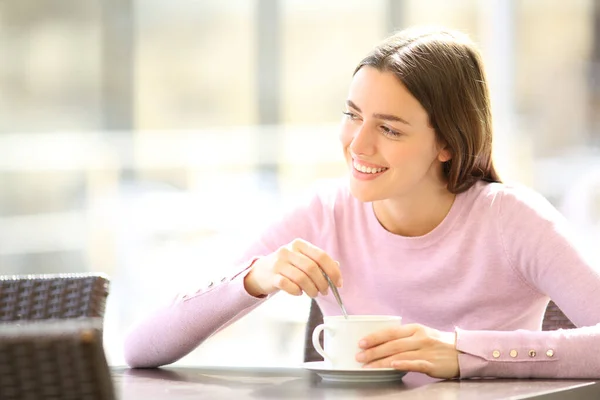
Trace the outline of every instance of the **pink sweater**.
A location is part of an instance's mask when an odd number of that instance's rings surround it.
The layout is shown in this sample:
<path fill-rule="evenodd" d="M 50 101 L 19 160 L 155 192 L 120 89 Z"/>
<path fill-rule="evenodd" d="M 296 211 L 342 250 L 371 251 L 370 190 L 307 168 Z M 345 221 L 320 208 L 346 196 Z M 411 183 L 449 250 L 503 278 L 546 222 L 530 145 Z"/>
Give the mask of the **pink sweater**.
<path fill-rule="evenodd" d="M 252 297 L 244 290 L 243 279 L 253 258 L 268 254 L 296 238 L 302 238 L 323 249 L 340 262 L 344 283 L 340 293 L 350 314 L 385 314 L 402 316 L 404 323 L 419 323 L 443 331 L 456 331 L 461 378 L 490 376 L 509 377 L 600 378 L 600 276 L 575 248 L 562 217 L 543 197 L 526 188 L 481 182 L 457 197 L 448 215 L 432 232 L 420 237 L 402 237 L 386 231 L 375 217 L 371 203 L 362 203 L 353 198 L 346 185 L 336 183 L 321 190 L 303 205 L 288 213 L 267 230 L 241 257 L 239 273 L 217 284 L 177 298 L 175 302 L 140 322 L 129 332 L 125 342 L 125 360 L 131 367 L 153 367 L 171 363 L 187 354 L 216 332 L 235 321 L 267 300 Z M 579 328 L 570 330 L 541 331 L 542 318 L 550 297 Z M 325 316 L 340 314 L 333 295 L 316 298 Z"/>

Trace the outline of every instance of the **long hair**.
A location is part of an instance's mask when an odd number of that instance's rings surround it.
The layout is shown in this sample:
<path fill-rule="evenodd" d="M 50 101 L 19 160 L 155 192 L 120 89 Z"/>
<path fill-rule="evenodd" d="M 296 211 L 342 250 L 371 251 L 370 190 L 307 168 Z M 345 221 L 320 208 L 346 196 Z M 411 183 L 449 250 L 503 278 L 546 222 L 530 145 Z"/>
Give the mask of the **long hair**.
<path fill-rule="evenodd" d="M 481 57 L 476 47 L 464 34 L 450 30 L 429 28 L 404 30 L 387 38 L 359 63 L 354 73 L 364 66 L 370 66 L 382 71 L 392 72 L 421 104 L 428 114 L 430 124 L 435 131 L 437 140 L 446 145 L 451 152 L 451 159 L 443 164 L 443 171 L 448 184 L 448 189 L 453 193 L 459 193 L 467 190 L 478 181 L 501 182 L 492 162 L 492 120 L 488 87 L 486 81 Z"/>

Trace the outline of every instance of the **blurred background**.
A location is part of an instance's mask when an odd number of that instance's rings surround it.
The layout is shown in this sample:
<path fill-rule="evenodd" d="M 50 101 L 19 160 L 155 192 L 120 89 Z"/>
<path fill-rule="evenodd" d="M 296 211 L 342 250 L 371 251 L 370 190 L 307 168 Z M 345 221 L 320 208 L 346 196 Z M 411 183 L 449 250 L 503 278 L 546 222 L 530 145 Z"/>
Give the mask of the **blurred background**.
<path fill-rule="evenodd" d="M 522 182 L 541 192 L 573 223 L 583 246 L 599 267 L 600 231 L 600 1 L 588 0 L 326 0 L 173 0 L 7 0 L 0 3 L 0 273 L 15 274 L 99 271 L 110 275 L 112 282 L 105 324 L 105 347 L 111 364 L 123 364 L 121 345 L 125 331 L 133 322 L 180 290 L 198 289 L 231 273 L 233 258 L 270 218 L 319 180 L 343 176 L 345 171 L 337 136 L 337 126 L 353 68 L 376 43 L 397 29 L 419 24 L 443 25 L 469 33 L 482 49 L 492 90 L 495 124 L 495 157 L 504 179 Z M 301 362 L 308 298 L 278 295 L 183 359 L 181 364 L 295 366 Z"/>

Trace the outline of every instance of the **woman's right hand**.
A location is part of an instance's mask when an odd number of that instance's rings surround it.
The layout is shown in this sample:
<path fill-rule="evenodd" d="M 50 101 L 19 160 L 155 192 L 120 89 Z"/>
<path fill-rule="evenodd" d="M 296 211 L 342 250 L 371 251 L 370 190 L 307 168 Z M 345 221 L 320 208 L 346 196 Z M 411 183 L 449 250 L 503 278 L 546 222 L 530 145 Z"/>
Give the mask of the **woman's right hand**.
<path fill-rule="evenodd" d="M 319 293 L 326 295 L 328 291 L 328 283 L 322 272 L 323 270 L 337 286 L 341 288 L 342 280 L 339 263 L 334 260 L 324 251 L 308 242 L 301 239 L 296 239 L 290 243 L 267 256 L 257 259 L 253 264 L 250 271 L 244 279 L 244 285 L 248 293 L 256 297 L 267 295 L 282 290 L 290 294 L 298 296 L 304 293 L 313 298 Z"/>

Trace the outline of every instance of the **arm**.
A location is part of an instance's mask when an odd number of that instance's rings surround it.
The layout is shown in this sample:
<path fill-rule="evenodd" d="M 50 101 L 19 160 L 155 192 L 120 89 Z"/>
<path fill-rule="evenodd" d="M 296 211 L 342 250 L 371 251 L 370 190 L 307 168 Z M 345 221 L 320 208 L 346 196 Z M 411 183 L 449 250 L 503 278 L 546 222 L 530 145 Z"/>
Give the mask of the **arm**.
<path fill-rule="evenodd" d="M 247 293 L 244 287 L 244 279 L 251 266 L 247 266 L 243 271 L 215 286 L 202 289 L 190 295 L 180 295 L 169 305 L 156 311 L 149 317 L 141 321 L 127 334 L 124 346 L 124 353 L 126 362 L 129 366 L 140 368 L 156 367 L 174 362 L 186 355 L 215 333 L 225 328 L 263 303 L 267 299 L 254 297 Z"/>
<path fill-rule="evenodd" d="M 457 330 L 457 349 L 462 352 L 459 356 L 460 376 L 464 378 L 481 376 L 531 378 L 600 378 L 600 362 L 596 351 L 600 346 L 600 325 L 574 329 L 538 332 L 521 330 L 504 332 L 492 331 L 469 331 Z"/>
<path fill-rule="evenodd" d="M 128 332 L 124 345 L 125 362 L 132 367 L 156 367 L 174 362 L 193 350 L 209 337 L 233 323 L 266 301 L 270 296 L 253 297 L 247 290 L 255 294 L 255 285 L 246 285 L 255 260 L 269 258 L 264 256 L 275 253 L 281 247 L 299 237 L 314 240 L 323 222 L 323 207 L 318 196 L 312 196 L 308 202 L 286 214 L 276 222 L 242 255 L 239 272 L 230 278 L 225 278 L 217 285 L 201 289 L 189 295 L 180 295 L 169 305 L 156 311 L 138 323 Z M 289 280 L 284 283 L 291 286 Z M 275 292 L 274 287 L 268 293 Z"/>
<path fill-rule="evenodd" d="M 600 276 L 577 249 L 562 216 L 542 197 L 526 190 L 522 196 L 516 192 L 502 195 L 499 200 L 498 229 L 508 261 L 514 270 L 532 289 L 551 298 L 579 328 L 575 329 L 542 332 L 520 330 L 509 332 L 487 331 L 468 331 L 457 329 L 457 349 L 462 352 L 459 356 L 460 376 L 464 378 L 479 376 L 509 377 L 590 378 L 600 378 L 600 359 L 592 349 L 600 349 Z"/>

